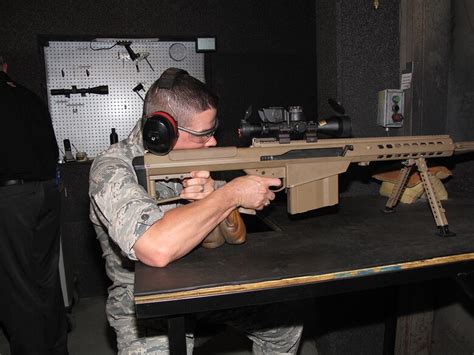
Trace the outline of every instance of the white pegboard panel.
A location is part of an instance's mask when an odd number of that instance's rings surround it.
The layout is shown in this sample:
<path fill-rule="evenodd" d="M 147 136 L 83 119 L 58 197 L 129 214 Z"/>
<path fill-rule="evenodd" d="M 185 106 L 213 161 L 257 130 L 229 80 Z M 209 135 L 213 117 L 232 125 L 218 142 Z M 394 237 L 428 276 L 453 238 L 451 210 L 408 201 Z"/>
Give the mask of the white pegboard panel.
<path fill-rule="evenodd" d="M 109 146 L 109 136 L 112 128 L 116 128 L 120 140 L 125 138 L 141 116 L 143 101 L 132 89 L 141 83 L 144 88 L 139 94 L 144 98 L 147 90 L 165 69 L 173 66 L 186 70 L 193 76 L 204 82 L 204 55 L 195 51 L 195 41 L 161 41 L 146 39 L 132 39 L 131 47 L 136 54 L 148 54 L 147 58 L 151 66 L 143 59 L 132 62 L 124 46 L 120 45 L 113 46 L 121 39 L 107 39 L 102 41 L 85 42 L 73 41 L 51 41 L 44 48 L 49 107 L 59 147 L 63 150 L 63 140 L 68 138 L 77 150 L 86 152 L 89 157 L 94 157 Z M 50 89 L 70 89 L 74 86 L 81 90 L 102 85 L 108 85 L 109 95 L 87 94 L 83 96 L 74 93 L 70 97 L 51 95 Z"/>

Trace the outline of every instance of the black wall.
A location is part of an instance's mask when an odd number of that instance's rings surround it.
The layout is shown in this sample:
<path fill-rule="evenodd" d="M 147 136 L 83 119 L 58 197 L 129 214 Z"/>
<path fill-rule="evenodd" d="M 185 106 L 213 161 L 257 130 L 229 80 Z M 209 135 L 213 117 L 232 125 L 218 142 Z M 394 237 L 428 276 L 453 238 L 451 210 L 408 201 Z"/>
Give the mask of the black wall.
<path fill-rule="evenodd" d="M 327 97 L 336 97 L 338 101 L 342 103 L 348 113 L 352 118 L 354 137 L 381 136 L 385 135 L 384 129 L 376 125 L 377 115 L 377 95 L 379 90 L 399 88 L 400 84 L 399 73 L 399 1 L 381 1 L 379 8 L 375 9 L 371 1 L 358 0 L 354 1 L 340 0 L 316 0 L 317 14 L 318 90 L 318 102 L 321 115 L 331 113 L 327 101 Z"/>
<path fill-rule="evenodd" d="M 474 29 L 473 25 L 474 17 L 474 3 L 467 1 L 451 1 L 450 50 L 448 74 L 448 86 L 446 132 L 450 134 L 456 141 L 474 141 Z M 474 194 L 474 153 L 468 155 L 457 157 L 454 171 L 455 177 L 449 184 L 449 188 L 453 191 L 465 194 Z"/>
<path fill-rule="evenodd" d="M 215 0 L 193 1 L 180 0 L 154 1 L 149 0 L 75 1 L 21 1 L 2 3 L 0 23 L 0 51 L 9 59 L 11 76 L 44 96 L 44 70 L 40 59 L 37 39 L 39 35 L 73 37 L 181 37 L 192 38 L 209 35 L 217 38 L 218 51 L 208 56 L 211 77 L 209 83 L 221 97 L 220 117 L 222 125 L 218 138 L 225 144 L 235 144 L 237 126 L 245 111 L 251 103 L 256 107 L 266 105 L 303 105 L 310 116 L 316 113 L 316 83 L 315 8 L 314 1 L 266 0 L 221 1 Z"/>
<path fill-rule="evenodd" d="M 19 0 L 2 3 L 0 15 L 0 53 L 8 60 L 10 76 L 45 97 L 46 92 L 44 68 L 38 39 L 45 36 L 56 39 L 79 39 L 101 37 L 157 37 L 194 38 L 200 36 L 215 36 L 217 40 L 217 51 L 207 55 L 208 82 L 221 98 L 219 116 L 221 125 L 217 138 L 221 145 L 237 144 L 236 130 L 247 107 L 303 105 L 309 117 L 316 115 L 316 47 L 315 4 L 313 0 L 293 1 L 289 0 L 237 1 L 204 0 L 200 1 L 172 0 L 158 1 L 146 0 L 76 1 L 72 0 L 36 1 Z M 88 220 L 87 180 L 89 165 L 78 164 L 63 168 L 67 194 L 64 199 L 63 238 L 65 251 L 73 261 L 71 265 L 82 296 L 104 293 L 107 282 L 103 270 L 98 243 Z"/>
<path fill-rule="evenodd" d="M 447 117 L 448 125 L 447 129 L 451 135 L 458 140 L 465 140 L 474 139 L 474 44 L 474 32 L 472 15 L 474 17 L 474 3 L 463 1 L 452 2 L 453 10 L 452 24 L 451 31 L 451 59 L 449 63 L 449 75 L 448 112 Z"/>
<path fill-rule="evenodd" d="M 318 106 L 319 114 L 323 117 L 335 114 L 326 102 L 329 97 L 337 99 L 344 107 L 347 114 L 352 117 L 353 137 L 386 136 L 384 128 L 376 125 L 378 92 L 385 89 L 400 88 L 399 71 L 399 52 L 400 48 L 399 23 L 399 1 L 381 1 L 379 8 L 375 9 L 372 1 L 357 0 L 353 1 L 343 0 L 317 0 L 316 5 L 317 46 Z M 378 194 L 379 185 L 373 182 L 372 175 L 379 170 L 388 169 L 382 164 L 373 164 L 368 167 L 350 166 L 348 173 L 340 176 L 340 191 L 345 195 L 355 195 Z M 395 130 L 390 133 L 395 135 L 400 133 Z"/>

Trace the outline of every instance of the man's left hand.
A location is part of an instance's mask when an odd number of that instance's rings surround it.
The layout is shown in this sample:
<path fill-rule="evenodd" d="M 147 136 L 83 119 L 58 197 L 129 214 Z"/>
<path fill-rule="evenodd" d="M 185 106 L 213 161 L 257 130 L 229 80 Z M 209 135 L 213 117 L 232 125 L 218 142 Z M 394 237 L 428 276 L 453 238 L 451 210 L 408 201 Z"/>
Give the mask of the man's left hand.
<path fill-rule="evenodd" d="M 191 171 L 191 178 L 185 179 L 183 182 L 183 189 L 180 195 L 181 198 L 189 200 L 199 200 L 204 198 L 211 194 L 214 190 L 214 181 L 211 177 L 209 171 Z"/>

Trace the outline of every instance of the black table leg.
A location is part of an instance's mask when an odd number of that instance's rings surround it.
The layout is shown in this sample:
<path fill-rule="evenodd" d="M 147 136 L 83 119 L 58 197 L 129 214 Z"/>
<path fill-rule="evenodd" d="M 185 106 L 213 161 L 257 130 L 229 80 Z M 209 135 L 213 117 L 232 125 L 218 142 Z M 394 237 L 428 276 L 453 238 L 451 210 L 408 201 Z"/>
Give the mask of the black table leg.
<path fill-rule="evenodd" d="M 168 318 L 168 327 L 169 349 L 171 355 L 186 355 L 186 345 L 185 322 L 185 316 L 178 316 L 176 317 L 172 317 Z"/>
<path fill-rule="evenodd" d="M 397 315 L 398 306 L 397 308 L 398 298 L 398 287 L 388 287 L 384 293 L 386 302 L 385 327 L 383 347 L 383 355 L 393 355 L 395 352 L 395 346 L 397 326 Z"/>

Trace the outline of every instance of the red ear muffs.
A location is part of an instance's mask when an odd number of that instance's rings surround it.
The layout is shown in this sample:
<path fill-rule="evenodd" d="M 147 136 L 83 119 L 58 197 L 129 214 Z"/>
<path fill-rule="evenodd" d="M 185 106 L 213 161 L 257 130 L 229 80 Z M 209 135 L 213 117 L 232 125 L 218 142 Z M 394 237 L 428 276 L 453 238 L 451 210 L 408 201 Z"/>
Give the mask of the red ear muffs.
<path fill-rule="evenodd" d="M 145 149 L 157 155 L 164 155 L 170 152 L 176 144 L 179 134 L 177 123 L 173 117 L 167 113 L 162 111 L 158 111 L 146 118 L 143 130 L 143 140 Z"/>

